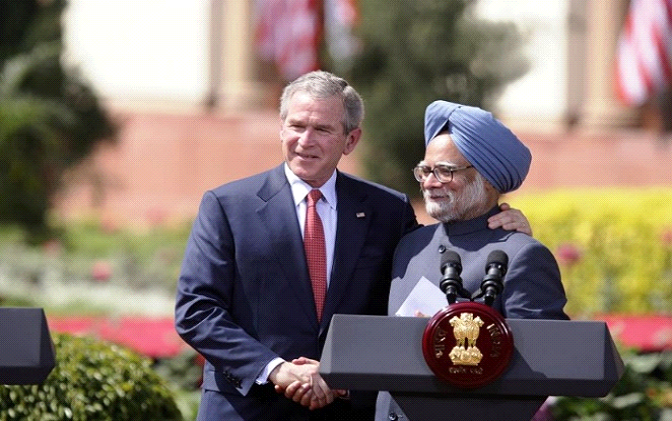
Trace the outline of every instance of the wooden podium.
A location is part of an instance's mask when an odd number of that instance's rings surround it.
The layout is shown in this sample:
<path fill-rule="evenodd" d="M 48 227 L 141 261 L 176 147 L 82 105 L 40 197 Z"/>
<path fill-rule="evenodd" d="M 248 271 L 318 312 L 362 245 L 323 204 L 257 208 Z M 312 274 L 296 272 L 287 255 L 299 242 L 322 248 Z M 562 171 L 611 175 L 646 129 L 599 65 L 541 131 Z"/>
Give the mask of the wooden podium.
<path fill-rule="evenodd" d="M 623 364 L 605 322 L 595 321 L 575 321 L 506 319 L 514 338 L 514 350 L 508 368 L 493 382 L 478 388 L 459 388 L 437 378 L 425 362 L 422 349 L 423 334 L 428 318 L 346 315 L 334 315 L 321 359 L 320 373 L 331 387 L 339 389 L 388 391 L 411 421 L 438 421 L 448 419 L 482 421 L 507 421 L 530 420 L 548 396 L 602 397 L 608 394 L 623 373 Z"/>

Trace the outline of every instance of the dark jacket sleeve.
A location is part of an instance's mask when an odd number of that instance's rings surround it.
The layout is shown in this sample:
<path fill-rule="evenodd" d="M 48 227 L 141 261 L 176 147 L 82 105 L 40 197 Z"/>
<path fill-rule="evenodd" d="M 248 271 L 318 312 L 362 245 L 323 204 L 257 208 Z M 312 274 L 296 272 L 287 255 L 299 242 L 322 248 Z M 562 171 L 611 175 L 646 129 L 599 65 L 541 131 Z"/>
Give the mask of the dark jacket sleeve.
<path fill-rule="evenodd" d="M 226 215 L 215 194 L 209 192 L 204 195 L 187 244 L 181 272 L 178 281 L 175 314 L 175 323 L 178 334 L 191 346 L 204 356 L 207 361 L 243 394 L 247 393 L 264 366 L 278 356 L 235 323 L 231 313 L 235 275 L 234 241 Z"/>
<path fill-rule="evenodd" d="M 510 257 L 509 268 L 505 278 L 505 284 L 503 292 L 504 306 L 504 316 L 508 318 L 550 319 L 569 320 L 563 309 L 567 301 L 561 280 L 559 268 L 553 255 L 544 245 L 538 242 L 532 242 L 520 248 L 516 254 Z"/>

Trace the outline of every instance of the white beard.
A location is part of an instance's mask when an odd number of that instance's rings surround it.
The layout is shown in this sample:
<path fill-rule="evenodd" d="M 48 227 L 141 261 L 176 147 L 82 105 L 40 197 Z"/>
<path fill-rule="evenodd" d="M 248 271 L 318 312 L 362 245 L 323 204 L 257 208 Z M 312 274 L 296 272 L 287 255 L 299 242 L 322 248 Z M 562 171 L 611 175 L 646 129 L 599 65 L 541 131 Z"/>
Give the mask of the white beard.
<path fill-rule="evenodd" d="M 462 190 L 461 194 L 456 194 L 453 190 L 448 190 L 443 188 L 423 191 L 423 195 L 425 203 L 426 211 L 430 216 L 439 221 L 446 223 L 461 220 L 465 220 L 475 218 L 489 209 L 483 209 L 486 205 L 488 200 L 485 187 L 485 179 L 478 173 L 473 181 L 466 185 Z M 433 195 L 445 196 L 437 201 L 429 197 Z"/>

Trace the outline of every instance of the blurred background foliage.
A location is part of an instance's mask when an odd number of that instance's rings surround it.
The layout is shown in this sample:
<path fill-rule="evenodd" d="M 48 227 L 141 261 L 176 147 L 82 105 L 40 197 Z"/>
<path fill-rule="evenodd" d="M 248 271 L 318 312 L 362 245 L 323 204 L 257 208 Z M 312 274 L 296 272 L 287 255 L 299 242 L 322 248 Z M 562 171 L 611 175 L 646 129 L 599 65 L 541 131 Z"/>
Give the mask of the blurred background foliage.
<path fill-rule="evenodd" d="M 627 189 L 617 188 L 560 190 L 534 194 L 520 194 L 509 199 L 512 206 L 522 209 L 531 222 L 535 237 L 550 248 L 560 264 L 563 282 L 569 298 L 566 310 L 574 317 L 588 317 L 592 314 L 609 312 L 634 314 L 661 313 L 670 314 L 672 299 L 672 188 Z"/>
<path fill-rule="evenodd" d="M 359 3 L 362 23 L 357 33 L 361 41 L 361 50 L 351 61 L 333 64 L 334 71 L 345 76 L 358 90 L 364 99 L 366 108 L 364 140 L 360 147 L 364 149 L 363 162 L 368 178 L 419 198 L 419 189 L 410 171 L 424 155 L 423 121 L 425 106 L 437 99 L 488 108 L 506 84 L 524 75 L 528 69 L 528 63 L 522 52 L 524 36 L 513 23 L 493 22 L 477 18 L 474 12 L 475 2 L 468 0 L 368 0 Z"/>
<path fill-rule="evenodd" d="M 62 35 L 60 16 L 65 6 L 65 0 L 42 1 L 34 0 L 0 0 L 0 14 L 2 21 L 0 28 L 0 192 L 0 223 L 17 223 L 30 234 L 28 238 L 31 242 L 39 242 L 49 236 L 48 215 L 52 200 L 59 188 L 65 171 L 82 161 L 93 149 L 98 142 L 114 140 L 115 126 L 99 102 L 93 90 L 80 76 L 75 69 L 65 68 L 61 61 Z"/>
<path fill-rule="evenodd" d="M 17 225 L 0 225 L 0 282 L 0 304 L 43 307 L 51 314 L 107 315 L 128 312 L 141 314 L 156 311 L 160 314 L 167 315 L 172 313 L 172 302 L 187 237 L 191 227 L 190 222 L 142 229 L 111 225 L 108 221 L 93 219 L 64 222 L 51 222 L 52 231 L 59 231 L 58 236 L 38 246 L 28 243 L 26 231 Z M 148 297 L 154 293 L 163 298 L 163 308 L 153 309 Z"/>

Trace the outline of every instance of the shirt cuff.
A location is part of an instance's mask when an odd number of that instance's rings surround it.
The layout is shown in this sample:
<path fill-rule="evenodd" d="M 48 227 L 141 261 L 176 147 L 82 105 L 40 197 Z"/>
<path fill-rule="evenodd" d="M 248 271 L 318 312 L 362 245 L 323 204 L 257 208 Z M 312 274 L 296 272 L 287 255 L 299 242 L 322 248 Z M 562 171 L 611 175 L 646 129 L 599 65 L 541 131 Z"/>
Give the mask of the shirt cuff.
<path fill-rule="evenodd" d="M 286 361 L 280 357 L 276 357 L 266 365 L 266 366 L 260 373 L 257 377 L 255 381 L 259 385 L 268 383 L 268 377 L 273 370 L 279 365 Z"/>

